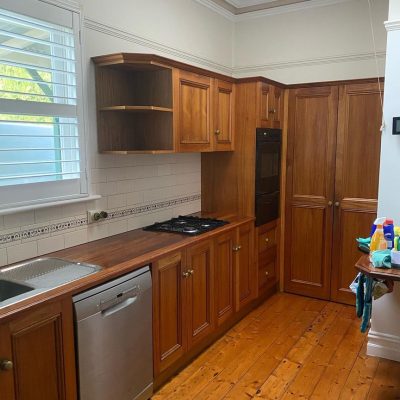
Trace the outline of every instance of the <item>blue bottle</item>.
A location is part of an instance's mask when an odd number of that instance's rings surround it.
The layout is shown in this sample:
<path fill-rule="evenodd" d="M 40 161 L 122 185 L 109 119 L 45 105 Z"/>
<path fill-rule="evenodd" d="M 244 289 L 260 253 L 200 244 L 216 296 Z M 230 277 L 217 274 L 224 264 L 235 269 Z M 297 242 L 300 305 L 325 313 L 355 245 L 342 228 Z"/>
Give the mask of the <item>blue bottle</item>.
<path fill-rule="evenodd" d="M 393 219 L 386 219 L 385 223 L 383 227 L 384 231 L 384 235 L 387 242 L 387 247 L 388 249 L 392 249 L 394 245 L 394 223 Z"/>

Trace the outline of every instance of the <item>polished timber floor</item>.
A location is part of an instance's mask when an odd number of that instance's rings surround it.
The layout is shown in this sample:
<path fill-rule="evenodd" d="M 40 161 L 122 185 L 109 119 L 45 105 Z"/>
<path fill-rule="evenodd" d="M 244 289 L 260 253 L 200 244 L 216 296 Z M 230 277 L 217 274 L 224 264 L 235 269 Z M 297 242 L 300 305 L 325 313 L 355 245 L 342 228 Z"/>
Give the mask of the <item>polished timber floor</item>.
<path fill-rule="evenodd" d="M 242 320 L 163 387 L 153 396 L 153 400 L 208 399 L 320 399 L 328 400 L 346 399 L 400 399 L 400 363 L 378 358 L 366 356 L 366 336 L 359 332 L 359 321 L 355 316 L 355 308 L 334 303 L 287 294 L 276 294 Z"/>

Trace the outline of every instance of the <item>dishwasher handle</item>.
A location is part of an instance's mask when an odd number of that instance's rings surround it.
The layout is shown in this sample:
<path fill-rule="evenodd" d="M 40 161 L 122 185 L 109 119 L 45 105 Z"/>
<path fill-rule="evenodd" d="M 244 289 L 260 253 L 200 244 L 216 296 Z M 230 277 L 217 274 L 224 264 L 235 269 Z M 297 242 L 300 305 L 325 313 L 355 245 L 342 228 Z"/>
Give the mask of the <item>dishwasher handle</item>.
<path fill-rule="evenodd" d="M 97 305 L 98 310 L 102 312 L 102 314 L 106 316 L 111 314 L 122 309 L 131 304 L 137 299 L 141 292 L 141 288 L 140 285 L 136 285 L 131 288 L 125 291 L 119 293 L 111 298 L 106 299 L 102 299 Z M 134 301 L 128 301 L 133 300 Z"/>
<path fill-rule="evenodd" d="M 134 296 L 128 298 L 121 302 L 111 306 L 101 311 L 101 315 L 104 317 L 107 317 L 115 313 L 120 311 L 125 308 L 131 305 L 137 300 L 138 296 Z"/>

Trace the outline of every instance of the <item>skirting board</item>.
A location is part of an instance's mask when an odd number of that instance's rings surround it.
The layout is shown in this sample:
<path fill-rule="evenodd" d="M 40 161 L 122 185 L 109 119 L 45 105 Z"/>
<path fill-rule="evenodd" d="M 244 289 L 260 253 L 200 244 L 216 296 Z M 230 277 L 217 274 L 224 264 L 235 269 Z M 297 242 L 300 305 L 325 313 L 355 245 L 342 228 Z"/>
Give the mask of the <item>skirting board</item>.
<path fill-rule="evenodd" d="M 367 355 L 379 357 L 396 361 L 400 362 L 400 337 L 392 335 L 381 333 L 374 331 L 370 330 L 368 334 Z"/>

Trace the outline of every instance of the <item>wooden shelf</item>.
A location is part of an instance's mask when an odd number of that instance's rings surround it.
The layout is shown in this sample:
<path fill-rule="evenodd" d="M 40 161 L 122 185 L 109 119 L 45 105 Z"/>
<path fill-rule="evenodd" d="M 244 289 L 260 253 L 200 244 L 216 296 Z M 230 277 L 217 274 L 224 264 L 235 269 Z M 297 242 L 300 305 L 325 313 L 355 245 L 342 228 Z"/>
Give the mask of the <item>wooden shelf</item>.
<path fill-rule="evenodd" d="M 356 262 L 355 268 L 364 274 L 371 276 L 373 278 L 382 279 L 386 279 L 396 281 L 400 281 L 400 269 L 396 268 L 377 268 L 372 265 L 369 259 L 369 255 L 364 255 Z"/>
<path fill-rule="evenodd" d="M 176 152 L 172 149 L 170 150 L 124 150 L 118 151 L 120 150 L 110 151 L 101 151 L 102 154 L 116 154 L 120 155 L 137 154 L 169 154 L 174 153 Z"/>
<path fill-rule="evenodd" d="M 172 113 L 173 109 L 172 108 L 153 106 L 132 106 L 120 105 L 118 106 L 102 107 L 101 106 L 100 111 L 115 111 L 136 112 L 168 112 Z"/>

